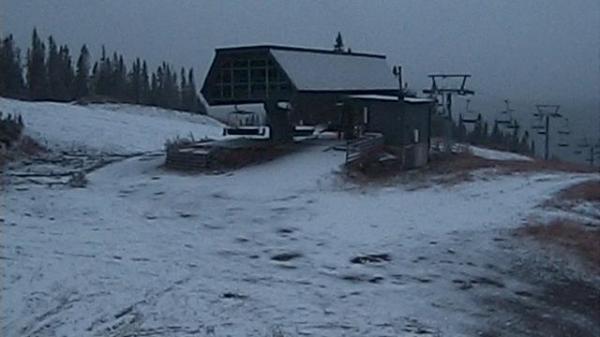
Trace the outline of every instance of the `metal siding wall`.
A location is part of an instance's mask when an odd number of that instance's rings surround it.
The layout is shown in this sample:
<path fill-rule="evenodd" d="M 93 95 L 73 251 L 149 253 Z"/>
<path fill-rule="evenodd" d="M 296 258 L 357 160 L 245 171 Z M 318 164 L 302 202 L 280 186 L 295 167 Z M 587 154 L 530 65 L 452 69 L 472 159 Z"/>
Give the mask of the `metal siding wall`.
<path fill-rule="evenodd" d="M 293 121 L 297 124 L 301 119 L 305 125 L 314 125 L 324 123 L 333 123 L 335 124 L 340 122 L 340 113 L 336 104 L 338 95 L 330 93 L 308 93 L 298 92 L 291 101 L 294 110 Z"/>

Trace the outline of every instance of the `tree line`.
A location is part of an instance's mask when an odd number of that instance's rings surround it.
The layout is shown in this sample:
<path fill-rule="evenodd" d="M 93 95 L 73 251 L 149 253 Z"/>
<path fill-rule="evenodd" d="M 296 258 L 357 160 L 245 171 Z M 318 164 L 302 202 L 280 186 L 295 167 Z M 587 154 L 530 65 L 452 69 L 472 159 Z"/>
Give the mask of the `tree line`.
<path fill-rule="evenodd" d="M 521 127 L 517 121 L 511 121 L 510 125 L 505 126 L 495 121 L 491 130 L 487 121 L 484 122 L 480 114 L 474 122 L 468 124 L 473 124 L 469 131 L 462 118 L 452 124 L 454 138 L 458 141 L 472 144 L 473 145 L 480 145 L 501 150 L 530 155 L 534 155 L 533 143 L 531 143 L 529 132 L 526 130 L 520 134 Z"/>
<path fill-rule="evenodd" d="M 112 56 L 107 54 L 103 45 L 100 58 L 92 63 L 91 55 L 85 43 L 81 48 L 75 65 L 67 45 L 58 45 L 51 35 L 45 44 L 34 27 L 30 46 L 23 61 L 12 35 L 0 38 L 0 96 L 38 101 L 47 100 L 63 102 L 93 100 L 101 100 L 148 105 L 197 113 L 206 113 L 206 109 L 199 98 L 195 84 L 193 67 L 188 70 L 182 68 L 178 71 L 165 62 L 159 65 L 156 70 L 150 73 L 145 59 L 136 58 L 128 68 L 122 55 L 114 51 Z"/>

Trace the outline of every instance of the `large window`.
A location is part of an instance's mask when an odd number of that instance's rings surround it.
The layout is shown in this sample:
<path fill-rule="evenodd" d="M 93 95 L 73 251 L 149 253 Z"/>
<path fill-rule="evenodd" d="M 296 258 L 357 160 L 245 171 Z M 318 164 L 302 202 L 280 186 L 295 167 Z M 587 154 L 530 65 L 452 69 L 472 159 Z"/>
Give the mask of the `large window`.
<path fill-rule="evenodd" d="M 263 99 L 273 95 L 282 91 L 286 91 L 290 89 L 290 85 L 285 75 L 280 72 L 274 63 L 270 60 L 262 58 L 230 58 L 222 60 L 217 70 L 216 79 L 213 91 L 215 98 L 226 99 Z"/>

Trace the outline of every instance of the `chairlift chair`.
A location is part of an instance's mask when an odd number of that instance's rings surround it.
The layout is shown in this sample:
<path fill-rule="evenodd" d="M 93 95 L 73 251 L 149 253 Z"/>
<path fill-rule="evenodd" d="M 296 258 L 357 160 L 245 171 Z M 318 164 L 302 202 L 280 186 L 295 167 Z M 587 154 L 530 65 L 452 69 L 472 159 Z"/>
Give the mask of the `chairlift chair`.
<path fill-rule="evenodd" d="M 564 135 L 565 136 L 570 135 L 569 121 L 568 118 L 563 118 L 563 120 L 562 124 L 558 130 L 558 134 L 560 135 Z"/>
<path fill-rule="evenodd" d="M 518 130 L 520 127 L 520 126 L 516 120 L 512 120 L 509 124 L 505 126 L 508 129 L 514 130 Z"/>
<path fill-rule="evenodd" d="M 473 124 L 481 120 L 481 114 L 476 114 L 475 112 L 471 111 L 469 112 L 464 114 L 460 114 L 459 117 L 460 117 L 460 121 L 465 124 Z"/>
<path fill-rule="evenodd" d="M 568 136 L 570 135 L 569 122 L 567 117 L 563 118 L 562 124 L 559 128 L 557 132 L 558 134 L 558 146 L 561 147 L 567 147 L 569 146 L 568 141 Z"/>
<path fill-rule="evenodd" d="M 467 98 L 466 102 L 465 111 L 464 113 L 459 115 L 460 121 L 465 124 L 473 124 L 481 120 L 481 114 L 478 114 L 474 111 L 469 108 L 471 100 Z"/>
<path fill-rule="evenodd" d="M 497 112 L 497 117 L 495 119 L 495 123 L 500 126 L 505 127 L 509 126 L 513 123 L 513 119 L 511 115 L 510 111 L 502 111 L 498 113 Z"/>
<path fill-rule="evenodd" d="M 577 144 L 577 147 L 580 148 L 589 148 L 590 146 L 590 144 L 587 138 L 588 137 L 584 137 L 581 141 L 581 142 Z"/>

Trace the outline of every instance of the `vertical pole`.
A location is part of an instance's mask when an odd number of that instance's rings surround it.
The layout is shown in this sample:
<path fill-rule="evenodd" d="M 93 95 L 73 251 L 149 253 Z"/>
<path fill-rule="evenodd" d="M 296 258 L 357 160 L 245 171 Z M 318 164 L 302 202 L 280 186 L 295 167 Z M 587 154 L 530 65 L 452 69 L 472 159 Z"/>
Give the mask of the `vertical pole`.
<path fill-rule="evenodd" d="M 545 157 L 544 155 L 545 160 L 548 160 L 549 158 L 549 146 L 550 120 L 550 116 L 547 114 L 546 113 L 545 120 Z"/>
<path fill-rule="evenodd" d="M 399 85 L 399 90 L 398 97 L 399 101 L 403 101 L 404 96 L 403 89 L 402 67 L 403 66 L 398 65 L 397 68 L 397 74 Z"/>

